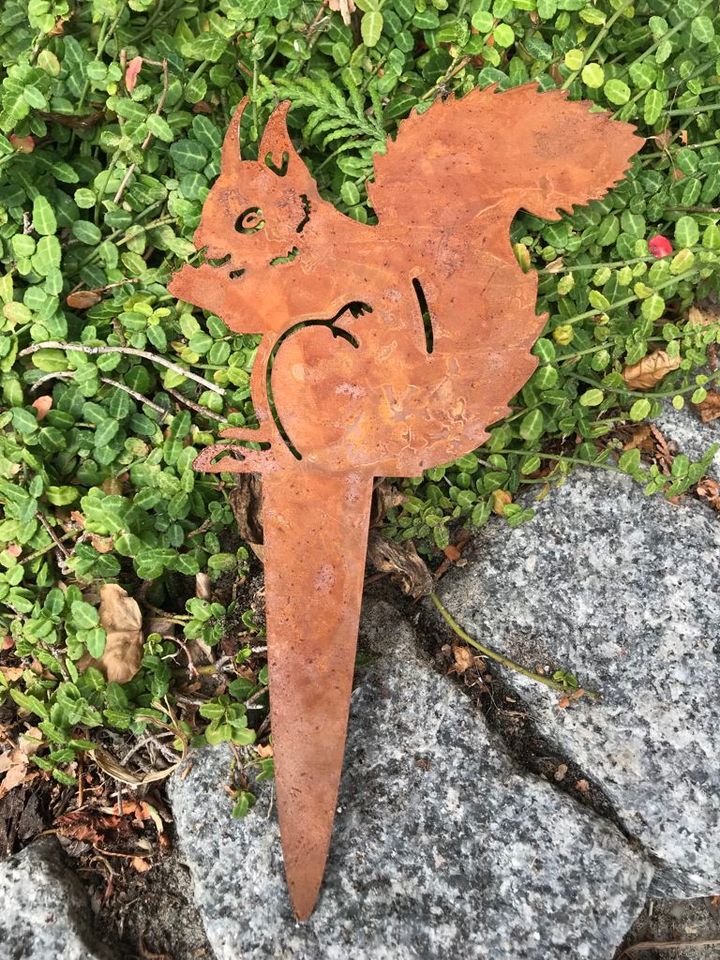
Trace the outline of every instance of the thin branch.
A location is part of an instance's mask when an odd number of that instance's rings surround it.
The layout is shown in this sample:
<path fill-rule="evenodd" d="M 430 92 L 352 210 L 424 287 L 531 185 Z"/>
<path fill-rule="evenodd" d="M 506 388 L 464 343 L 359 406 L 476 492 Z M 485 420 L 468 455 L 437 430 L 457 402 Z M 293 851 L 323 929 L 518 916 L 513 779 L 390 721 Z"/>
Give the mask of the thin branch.
<path fill-rule="evenodd" d="M 720 945 L 720 939 L 703 939 L 705 940 L 687 941 L 645 941 L 634 944 L 624 949 L 617 960 L 623 960 L 651 950 L 654 951 L 661 951 L 672 950 L 680 948 L 696 948 Z"/>
<path fill-rule="evenodd" d="M 443 618 L 457 636 L 488 658 L 511 670 L 529 678 L 565 695 L 571 695 L 576 691 L 568 690 L 567 686 L 546 676 L 533 672 L 507 657 L 481 644 L 467 633 L 454 619 L 435 593 L 431 593 L 429 597 Z M 602 696 L 597 692 L 583 688 L 583 694 L 594 700 L 599 700 Z"/>
<path fill-rule="evenodd" d="M 168 64 L 166 59 L 162 59 L 161 65 L 163 74 L 163 88 L 155 110 L 155 115 L 160 115 L 165 103 L 168 92 Z M 114 203 L 119 204 L 121 199 L 130 180 L 137 167 L 137 163 L 132 163 L 126 172 L 119 186 L 114 199 Z M 148 147 L 153 138 L 152 132 L 148 132 L 141 146 L 143 153 Z M 145 60 L 148 64 L 154 61 Z"/>
<path fill-rule="evenodd" d="M 198 414 L 223 424 L 227 422 L 225 418 L 187 398 L 178 391 L 164 386 L 164 392 L 169 393 L 177 402 L 187 406 Z"/>
<path fill-rule="evenodd" d="M 22 563 L 25 564 L 29 563 L 37 559 L 55 547 L 57 543 L 52 543 L 35 551 L 28 556 L 22 558 Z M 62 542 L 79 536 L 79 531 L 69 531 L 61 537 L 57 539 Z"/>
<path fill-rule="evenodd" d="M 52 527 L 43 514 L 39 511 L 37 511 L 36 516 L 40 521 L 46 531 L 53 541 L 55 545 L 63 555 L 66 560 L 71 556 L 69 552 L 55 533 Z"/>
<path fill-rule="evenodd" d="M 225 389 L 186 369 L 164 358 L 136 348 L 115 346 L 92 346 L 81 344 L 66 343 L 61 341 L 45 341 L 39 343 L 35 343 L 19 352 L 19 357 L 31 354 L 41 349 L 53 349 L 70 350 L 92 355 L 116 353 L 140 357 L 163 366 L 184 377 L 194 381 L 223 397 L 226 393 Z"/>
<path fill-rule="evenodd" d="M 167 409 L 155 403 L 140 393 L 135 391 L 118 381 L 109 378 L 101 377 L 100 381 L 105 384 L 117 388 L 131 396 L 139 402 L 148 406 L 161 415 L 162 419 L 165 419 L 169 413 Z M 43 384 L 52 379 L 72 379 L 75 375 L 74 371 L 60 371 L 47 374 L 40 378 L 32 384 L 31 391 L 35 391 Z"/>
<path fill-rule="evenodd" d="M 160 414 L 163 420 L 168 416 L 170 411 L 150 400 L 142 394 L 130 388 L 118 381 L 109 378 L 101 377 L 100 379 L 102 383 L 112 386 L 126 393 L 131 396 L 139 402 L 148 406 Z"/>

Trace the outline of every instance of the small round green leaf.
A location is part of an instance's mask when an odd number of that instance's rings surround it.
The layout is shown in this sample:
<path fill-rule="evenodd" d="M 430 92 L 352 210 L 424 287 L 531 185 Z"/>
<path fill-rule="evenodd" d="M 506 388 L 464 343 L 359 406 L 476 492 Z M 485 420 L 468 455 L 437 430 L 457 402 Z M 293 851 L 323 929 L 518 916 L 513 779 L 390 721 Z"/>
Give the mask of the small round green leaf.
<path fill-rule="evenodd" d="M 709 16 L 704 15 L 696 17 L 692 22 L 691 27 L 691 32 L 693 37 L 698 43 L 707 44 L 711 42 L 715 36 L 715 28 L 712 20 Z"/>
<path fill-rule="evenodd" d="M 361 34 L 363 42 L 367 47 L 374 47 L 378 42 L 381 36 L 384 22 L 382 14 L 376 10 L 370 10 L 363 15 L 361 22 Z"/>
<path fill-rule="evenodd" d="M 583 83 L 589 88 L 594 89 L 602 87 L 604 82 L 604 70 L 598 63 L 589 63 L 583 68 L 581 76 Z"/>
<path fill-rule="evenodd" d="M 630 98 L 631 92 L 630 88 L 625 82 L 618 79 L 611 79 L 606 82 L 603 89 L 606 97 L 611 103 L 618 105 L 623 105 L 627 103 Z"/>
<path fill-rule="evenodd" d="M 46 197 L 40 194 L 36 196 L 33 202 L 32 222 L 34 230 L 39 234 L 43 236 L 47 236 L 54 235 L 57 230 L 57 223 L 55 214 L 50 203 Z"/>
<path fill-rule="evenodd" d="M 579 70 L 583 64 L 584 54 L 581 49 L 575 48 L 566 52 L 564 56 L 564 62 L 568 69 L 575 71 Z"/>
<path fill-rule="evenodd" d="M 580 405 L 584 407 L 594 407 L 600 405 L 604 399 L 604 392 L 596 387 L 585 392 L 580 398 Z"/>
<path fill-rule="evenodd" d="M 175 139 L 171 128 L 167 121 L 161 116 L 157 114 L 151 114 L 146 121 L 147 129 L 156 137 L 164 142 L 171 143 Z"/>
<path fill-rule="evenodd" d="M 697 244 L 699 239 L 699 229 L 697 221 L 691 216 L 685 214 L 676 221 L 674 236 L 677 244 L 683 248 L 691 247 Z"/>
<path fill-rule="evenodd" d="M 511 46 L 515 39 L 515 35 L 511 26 L 505 23 L 500 23 L 495 28 L 493 32 L 493 36 L 496 44 L 501 47 L 506 48 Z"/>
<path fill-rule="evenodd" d="M 541 436 L 544 426 L 544 419 L 541 410 L 532 410 L 525 415 L 520 424 L 519 431 L 522 438 L 528 442 L 533 442 Z"/>
<path fill-rule="evenodd" d="M 630 418 L 633 422 L 639 422 L 645 419 L 649 414 L 651 410 L 651 402 L 647 399 L 643 398 L 637 400 L 632 406 L 629 414 Z"/>
<path fill-rule="evenodd" d="M 653 322 L 661 317 L 665 310 L 665 301 L 659 294 L 654 293 L 642 302 L 641 313 L 644 318 Z"/>

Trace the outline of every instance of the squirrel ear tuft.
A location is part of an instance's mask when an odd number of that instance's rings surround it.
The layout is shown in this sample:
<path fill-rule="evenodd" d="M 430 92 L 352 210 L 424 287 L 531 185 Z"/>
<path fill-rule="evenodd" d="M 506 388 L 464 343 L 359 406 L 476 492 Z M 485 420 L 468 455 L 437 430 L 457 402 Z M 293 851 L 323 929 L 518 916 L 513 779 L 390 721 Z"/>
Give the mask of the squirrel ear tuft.
<path fill-rule="evenodd" d="M 284 101 L 277 106 L 268 120 L 263 133 L 259 147 L 258 159 L 260 163 L 265 163 L 276 175 L 285 176 L 289 166 L 295 161 L 302 162 L 294 147 L 287 128 L 286 118 L 291 105 L 290 101 Z"/>
<path fill-rule="evenodd" d="M 233 116 L 225 136 L 222 148 L 221 163 L 223 170 L 228 171 L 238 166 L 242 161 L 240 149 L 240 137 L 239 132 L 241 119 L 248 102 L 248 98 L 244 97 L 240 102 Z"/>

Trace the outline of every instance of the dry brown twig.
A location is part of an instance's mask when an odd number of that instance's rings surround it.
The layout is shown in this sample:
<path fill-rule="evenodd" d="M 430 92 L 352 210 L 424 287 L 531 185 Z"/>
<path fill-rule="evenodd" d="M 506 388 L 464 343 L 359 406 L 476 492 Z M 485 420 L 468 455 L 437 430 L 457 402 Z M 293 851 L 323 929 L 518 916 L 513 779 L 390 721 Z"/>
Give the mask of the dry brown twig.
<path fill-rule="evenodd" d="M 104 384 L 112 386 L 128 394 L 141 403 L 148 406 L 160 414 L 162 420 L 166 419 L 170 411 L 155 403 L 143 395 L 120 382 L 110 378 L 100 377 L 100 381 Z M 43 384 L 52 379 L 72 379 L 75 375 L 74 371 L 58 371 L 47 374 L 35 381 L 31 387 L 31 391 L 35 391 Z M 165 392 L 172 392 L 166 389 Z"/>
<path fill-rule="evenodd" d="M 129 347 L 109 346 L 91 346 L 83 344 L 68 343 L 61 341 L 43 341 L 24 348 L 18 355 L 23 356 L 31 354 L 43 349 L 70 350 L 92 355 L 115 353 L 141 357 L 165 367 L 186 378 L 196 382 L 221 396 L 226 395 L 226 390 L 198 375 L 162 357 L 143 350 Z"/>
<path fill-rule="evenodd" d="M 625 948 L 618 958 L 618 960 L 622 960 L 633 957 L 650 950 L 657 951 L 664 951 L 681 948 L 695 948 L 720 945 L 720 939 L 704 939 L 706 940 L 688 941 L 642 941 Z"/>

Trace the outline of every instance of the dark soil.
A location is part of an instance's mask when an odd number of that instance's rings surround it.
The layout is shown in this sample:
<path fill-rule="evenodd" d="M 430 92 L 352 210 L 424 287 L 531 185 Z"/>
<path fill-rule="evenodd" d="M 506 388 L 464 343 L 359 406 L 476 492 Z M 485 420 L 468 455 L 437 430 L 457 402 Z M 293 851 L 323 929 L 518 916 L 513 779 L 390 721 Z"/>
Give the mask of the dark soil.
<path fill-rule="evenodd" d="M 685 900 L 649 900 L 615 955 L 614 960 L 720 960 L 720 897 Z"/>
<path fill-rule="evenodd" d="M 174 851 L 170 850 L 159 857 L 149 871 L 141 875 L 130 868 L 121 869 L 114 879 L 114 890 L 106 900 L 106 884 L 97 874 L 83 870 L 78 874 L 87 886 L 93 913 L 97 938 L 109 946 L 117 960 L 214 960 L 214 955 L 207 940 L 199 913 L 192 898 L 192 882 L 188 871 Z"/>

